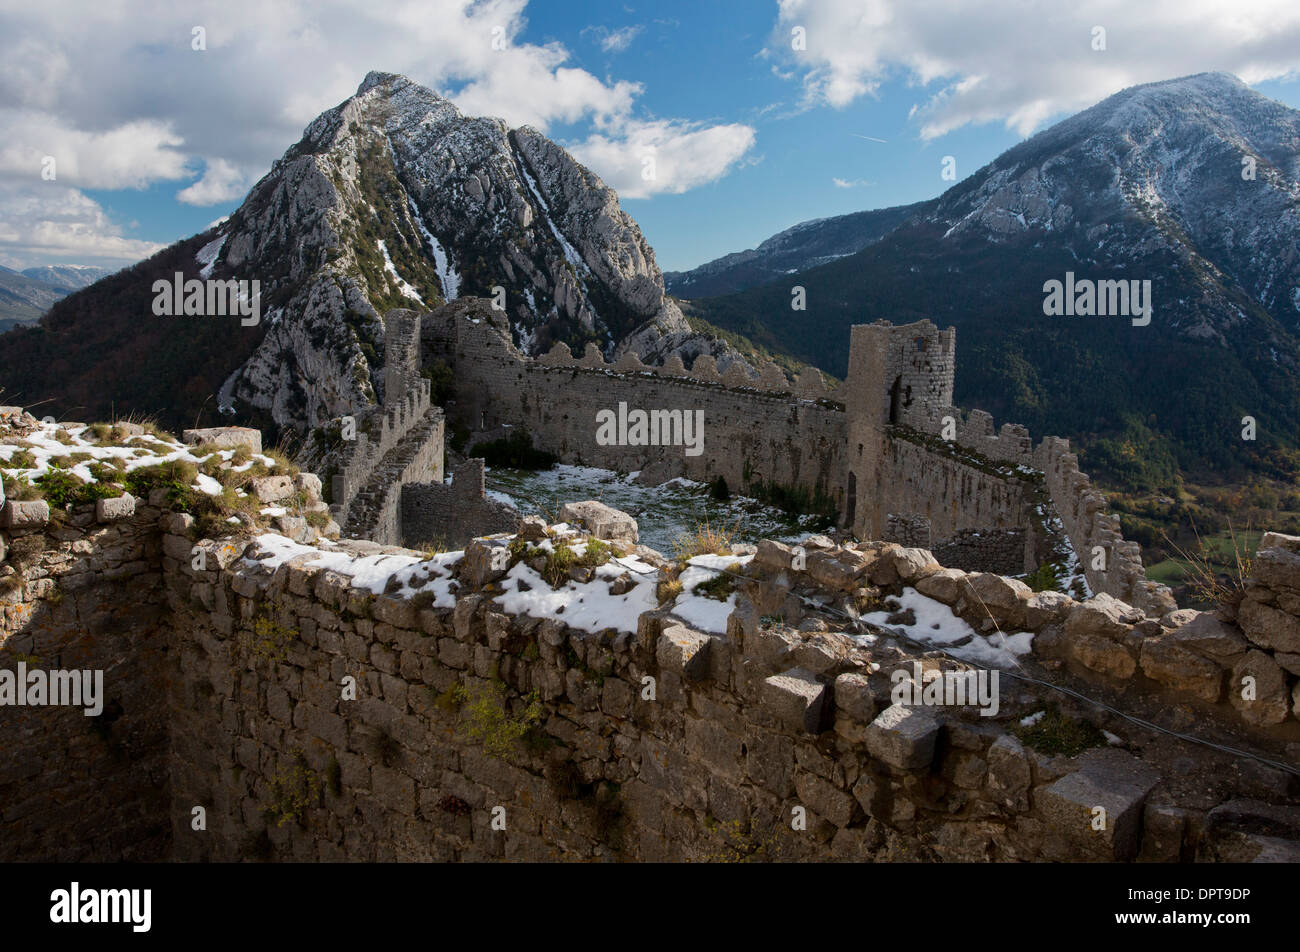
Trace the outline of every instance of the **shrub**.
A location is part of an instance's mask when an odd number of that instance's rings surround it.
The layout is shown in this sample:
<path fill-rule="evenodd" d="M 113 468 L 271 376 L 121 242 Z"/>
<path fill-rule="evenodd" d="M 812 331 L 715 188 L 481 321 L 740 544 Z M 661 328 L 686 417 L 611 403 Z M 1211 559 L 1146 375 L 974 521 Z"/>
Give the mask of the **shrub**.
<path fill-rule="evenodd" d="M 742 568 L 739 563 L 733 563 L 727 567 L 725 572 L 719 572 L 713 577 L 694 586 L 693 593 L 724 602 L 736 588 L 736 579 L 730 573 L 738 572 Z"/>
<path fill-rule="evenodd" d="M 683 589 L 682 582 L 678 579 L 662 580 L 657 584 L 656 591 L 656 595 L 659 605 L 665 605 L 674 601 L 681 593 Z"/>
<path fill-rule="evenodd" d="M 35 480 L 35 484 L 52 509 L 63 509 L 70 505 L 78 505 L 93 501 L 99 498 L 112 498 L 122 494 L 120 487 L 99 482 L 85 483 L 79 477 L 68 471 L 53 469 Z"/>
<path fill-rule="evenodd" d="M 674 555 L 681 562 L 699 555 L 708 554 L 726 555 L 730 553 L 733 538 L 737 528 L 714 527 L 707 521 L 696 525 L 693 529 L 678 535 L 674 542 Z"/>
<path fill-rule="evenodd" d="M 303 756 L 300 751 L 295 757 L 295 763 L 291 768 L 277 773 L 269 779 L 271 802 L 264 812 L 264 817 L 268 823 L 273 821 L 279 827 L 291 821 L 301 824 L 307 810 L 321 803 L 322 784 L 319 775 L 307 766 Z"/>

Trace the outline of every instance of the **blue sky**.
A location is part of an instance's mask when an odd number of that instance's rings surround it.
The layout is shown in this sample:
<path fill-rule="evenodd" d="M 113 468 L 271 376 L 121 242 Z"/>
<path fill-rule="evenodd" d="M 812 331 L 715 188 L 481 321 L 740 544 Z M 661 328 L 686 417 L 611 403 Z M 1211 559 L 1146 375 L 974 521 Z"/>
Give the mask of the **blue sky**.
<path fill-rule="evenodd" d="M 226 215 L 314 115 L 347 97 L 370 68 L 402 72 L 449 95 L 469 114 L 497 114 L 544 129 L 615 186 L 667 270 L 679 270 L 749 246 L 798 221 L 928 199 L 950 185 L 939 177 L 943 156 L 953 155 L 961 179 L 1028 134 L 1125 86 L 1212 69 L 1233 71 L 1266 95 L 1300 107 L 1300 4 L 1269 1 L 1251 4 L 1158 0 L 1140 6 L 1103 0 L 1071 6 L 1033 0 L 972 0 L 959 4 L 920 0 L 784 0 L 780 3 L 672 2 L 600 5 L 514 0 L 430 0 L 381 6 L 343 1 L 288 7 L 230 0 L 185 9 L 139 0 L 137 18 L 112 18 L 90 2 L 82 12 L 0 11 L 0 133 L 0 228 L 0 264 L 83 263 L 125 265 Z M 649 186 L 636 175 L 647 147 L 655 150 L 662 176 Z M 59 161 L 58 182 L 39 181 L 39 160 L 52 153 Z M 498 26 L 509 42 L 505 51 L 488 52 L 488 33 Z M 207 50 L 191 50 L 194 25 L 203 23 Z M 1105 49 L 1096 49 L 1096 28 L 1104 29 Z"/>

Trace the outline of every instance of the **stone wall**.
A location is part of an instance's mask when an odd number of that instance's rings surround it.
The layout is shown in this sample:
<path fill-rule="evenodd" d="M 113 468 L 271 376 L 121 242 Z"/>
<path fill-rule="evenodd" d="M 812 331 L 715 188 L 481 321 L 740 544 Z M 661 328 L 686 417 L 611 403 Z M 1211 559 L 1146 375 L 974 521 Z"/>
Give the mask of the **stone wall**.
<path fill-rule="evenodd" d="M 1138 544 L 1123 540 L 1118 517 L 1105 511 L 1105 498 L 1079 469 L 1076 455 L 1069 452 L 1069 440 L 1048 436 L 1035 448 L 1026 427 L 1007 423 L 996 429 L 991 415 L 981 410 L 964 411 L 952 404 L 955 330 L 940 330 L 928 320 L 896 327 L 884 322 L 853 327 L 850 364 L 873 368 L 862 384 L 850 379 L 844 387 L 851 420 L 850 442 L 859 447 L 850 461 L 859 485 L 877 479 L 886 504 L 857 516 L 867 538 L 883 533 L 883 514 L 954 509 L 954 517 L 931 531 L 937 539 L 963 528 L 984 528 L 956 511 L 963 507 L 959 499 L 943 492 L 943 486 L 953 486 L 950 463 L 944 459 L 965 454 L 984 472 L 993 464 L 1026 474 L 1041 472 L 1053 512 L 1042 514 L 1045 520 L 1058 515 L 1091 589 L 1114 595 L 1157 617 L 1175 607 L 1170 590 L 1147 579 Z M 948 449 L 931 443 L 921 459 L 911 450 L 900 460 L 897 440 L 911 431 L 944 441 Z M 972 499 L 979 500 L 988 493 L 1015 494 L 1004 472 L 992 478 L 1004 488 L 993 489 L 987 477 Z M 987 527 L 1006 527 L 1007 511 L 1001 511 Z M 969 493 L 971 476 L 965 467 L 960 492 Z M 919 493 L 897 489 L 899 479 L 920 488 Z M 1033 539 L 1036 519 L 1022 518 Z M 875 380 L 897 381 L 897 386 L 882 389 Z M 929 471 L 936 465 L 946 473 L 938 478 Z M 878 429 L 890 431 L 883 439 L 875 436 Z"/>
<path fill-rule="evenodd" d="M 401 505 L 401 521 L 403 544 L 417 547 L 430 542 L 453 548 L 462 547 L 473 537 L 501 532 L 514 532 L 520 515 L 513 507 L 486 497 L 484 461 L 480 459 L 469 459 L 456 468 L 450 485 L 439 482 L 418 482 L 405 485 L 402 490 Z"/>
<path fill-rule="evenodd" d="M 863 649 L 841 635 L 766 626 L 746 601 L 721 636 L 695 631 L 655 611 L 641 616 L 635 631 L 578 632 L 557 621 L 505 616 L 486 595 L 461 593 L 454 609 L 425 607 L 399 597 L 364 595 L 336 573 L 292 562 L 271 570 L 234 562 L 209 582 L 221 594 L 216 611 L 179 605 L 180 675 L 174 725 L 184 739 L 172 793 L 177 804 L 210 804 L 206 836 L 188 830 L 183 809 L 173 809 L 177 857 L 227 861 L 255 849 L 267 857 L 304 860 L 869 860 L 873 859 L 1032 860 L 1213 858 L 1215 809 L 1179 801 L 1150 750 L 1143 761 L 1120 749 L 1094 750 L 1072 760 L 1028 751 L 1008 728 L 966 712 L 891 706 L 888 673 L 907 657 Z M 250 623 L 267 616 L 298 634 L 279 660 L 249 657 Z M 870 564 L 870 572 L 937 572 L 896 548 Z M 1093 807 L 1101 803 L 1113 821 L 1100 835 L 1092 827 Z M 166 568 L 180 591 L 192 573 L 179 561 Z M 356 678 L 356 699 L 343 698 L 345 678 Z M 516 737 L 509 724 L 534 726 Z"/>
<path fill-rule="evenodd" d="M 743 595 L 723 634 L 697 631 L 656 610 L 640 615 L 634 630 L 578 631 L 558 621 L 503 614 L 489 588 L 458 590 L 454 607 L 438 608 L 426 596 L 373 595 L 346 576 L 297 558 L 276 566 L 249 540 L 203 541 L 197 570 L 189 518 L 142 505 L 101 525 L 83 509 L 70 525 L 29 532 L 7 515 L 2 540 L 21 595 L 5 599 L 4 655 L 34 654 L 66 666 L 104 665 L 115 713 L 103 752 L 81 713 L 42 708 L 30 720 L 0 719 L 0 830 L 5 858 L 395 860 L 691 859 L 880 860 L 1235 859 L 1297 854 L 1283 783 L 1265 769 L 1247 784 L 1188 799 L 1166 780 L 1184 751 L 1099 749 L 1071 759 L 1027 750 L 1012 728 L 1044 701 L 1004 681 L 1000 718 L 982 719 L 970 708 L 907 708 L 891 703 L 892 671 L 936 659 L 883 644 L 865 645 L 808 618 L 800 630 L 762 620 L 755 593 Z M 1105 595 L 1084 604 L 985 574 L 940 569 L 927 552 L 882 544 L 843 549 L 808 540 L 807 573 L 793 572 L 790 549 L 770 542 L 760 547 L 756 586 L 915 586 L 968 617 L 1036 631 L 1047 647 L 1101 636 L 1116 644 L 1172 638 L 1204 616 L 1178 617 L 1150 632 Z M 1242 624 L 1284 662 L 1294 628 L 1300 540 L 1269 538 L 1274 551 L 1251 600 L 1281 616 L 1243 612 Z M 1295 741 L 1296 713 L 1288 694 L 1281 723 L 1238 719 L 1237 739 Z M 1230 777 L 1232 760 L 1197 748 L 1196 769 L 1211 777 Z M 1115 820 L 1100 835 L 1091 825 L 1097 803 Z M 1134 681 L 1135 688 L 1160 703 L 1161 681 Z"/>
<path fill-rule="evenodd" d="M 1103 684 L 1146 693 L 1162 689 L 1177 697 L 1177 704 L 1196 711 L 1199 718 L 1212 712 L 1218 719 L 1278 732 L 1281 737 L 1300 738 L 1300 629 L 1300 538 L 1271 532 L 1263 536 L 1244 590 L 1210 613 L 1176 609 L 1156 621 L 1129 611 L 1126 605 L 1103 593 L 1067 618 L 1063 628 L 1035 641 L 1035 651 L 1049 658 L 1061 658 L 1073 670 Z"/>
<path fill-rule="evenodd" d="M 45 502 L 0 506 L 0 669 L 17 674 L 20 663 L 29 671 L 100 671 L 103 679 L 102 714 L 90 718 L 76 706 L 0 706 L 0 861 L 156 861 L 167 857 L 170 847 L 166 681 L 171 619 L 163 596 L 158 509 L 142 504 L 97 513 L 94 504 L 51 524 Z M 14 513 L 39 509 L 41 517 L 20 521 Z"/>
<path fill-rule="evenodd" d="M 1030 506 L 1035 499 L 1029 479 L 1022 475 L 995 470 L 940 446 L 912 439 L 901 430 L 896 430 L 883 449 L 877 471 L 879 483 L 876 493 L 880 509 L 887 514 L 903 515 L 928 522 L 932 548 L 943 545 L 960 533 L 976 530 L 1025 529 L 1031 521 Z M 883 531 L 864 531 L 867 538 L 885 537 Z M 1024 571 L 1023 547 L 1016 572 Z M 954 566 L 976 568 L 964 563 L 950 563 Z M 1005 538 L 989 534 L 988 539 Z"/>
<path fill-rule="evenodd" d="M 961 543 L 944 551 L 966 568 L 1035 569 L 1048 533 L 1059 532 L 1069 540 L 1089 584 L 1158 616 L 1174 606 L 1168 589 L 1147 581 L 1137 545 L 1122 540 L 1117 521 L 1079 468 L 1066 440 L 1048 437 L 1036 449 L 1025 427 L 1007 423 L 996 429 L 989 413 L 952 406 L 956 332 L 924 321 L 897 327 L 884 322 L 852 328 L 849 380 L 828 394 L 819 373 L 810 369 L 793 382 L 771 364 L 752 379 L 737 364 L 720 377 L 706 357 L 688 371 L 677 362 L 646 369 L 633 354 L 610 367 L 593 346 L 577 361 L 562 344 L 534 362 L 513 348 L 503 318 L 484 302 L 467 299 L 423 318 L 422 345 L 426 360 L 441 359 L 456 369 L 457 393 L 451 421 L 477 433 L 522 424 L 538 445 L 565 460 L 620 470 L 652 469 L 657 479 L 681 475 L 703 481 L 722 475 L 735 490 L 763 481 L 821 492 L 838 506 L 844 524 L 862 538 L 889 538 L 888 518 L 930 523 L 931 544 L 944 548 L 961 533 Z M 704 410 L 704 453 L 688 458 L 681 447 L 599 446 L 596 412 L 617 409 L 620 401 L 632 409 Z M 1020 529 L 1026 546 L 1020 560 L 1008 555 L 1008 530 Z M 1025 488 L 1041 472 L 1046 495 Z"/>
<path fill-rule="evenodd" d="M 674 360 L 659 368 L 645 368 L 633 354 L 610 367 L 593 345 L 576 361 L 563 344 L 534 362 L 513 347 L 504 318 L 483 301 L 468 298 L 424 316 L 420 331 L 424 361 L 443 360 L 457 371 L 457 394 L 451 421 L 477 433 L 522 424 L 538 445 L 564 460 L 625 471 L 652 469 L 657 479 L 681 475 L 702 481 L 721 476 L 739 490 L 759 480 L 821 492 L 838 506 L 843 524 L 862 538 L 886 538 L 889 517 L 931 522 L 932 543 L 941 546 L 963 531 L 963 544 L 949 551 L 952 558 L 974 557 L 968 567 L 1007 566 L 1005 528 L 1024 529 L 1026 571 L 1037 566 L 1044 533 L 1060 531 L 1067 539 L 1091 588 L 1124 599 L 1157 617 L 1175 606 L 1168 588 L 1146 580 L 1138 545 L 1122 540 L 1117 519 L 1080 469 L 1067 441 L 1049 436 L 1035 448 L 1025 427 L 1007 423 L 996 429 L 989 413 L 952 406 L 956 343 L 954 328 L 941 330 L 927 320 L 897 327 L 883 321 L 851 329 L 849 379 L 828 393 L 819 372 L 810 369 L 793 382 L 772 364 L 752 378 L 737 364 L 720 377 L 710 358 L 701 357 L 689 371 Z M 621 401 L 633 409 L 704 410 L 705 452 L 689 458 L 680 447 L 599 446 L 595 413 L 617 407 Z M 1029 506 L 1023 478 L 1043 474 L 1046 495 Z M 989 553 L 977 552 L 981 537 L 990 541 Z M 999 530 L 978 537 L 964 530 Z"/>
<path fill-rule="evenodd" d="M 502 318 L 485 303 L 467 299 L 426 319 L 424 339 L 425 360 L 443 359 L 456 370 L 456 400 L 448 409 L 451 424 L 486 433 L 506 424 L 522 425 L 538 445 L 565 461 L 629 472 L 660 464 L 665 478 L 680 475 L 704 481 L 720 475 L 735 489 L 760 481 L 820 491 L 841 502 L 844 460 L 843 413 L 834 403 L 795 395 L 796 385 L 817 393 L 815 382 L 791 383 L 774 366 L 759 378 L 749 379 L 736 364 L 722 378 L 710 370 L 712 358 L 702 357 L 688 375 L 678 362 L 652 372 L 632 355 L 612 368 L 593 349 L 580 362 L 566 356 L 562 345 L 537 362 L 526 359 L 511 343 Z M 683 446 L 599 446 L 596 415 L 601 409 L 617 411 L 621 401 L 630 409 L 704 411 L 702 455 L 688 457 Z"/>
<path fill-rule="evenodd" d="M 960 566 L 970 571 L 989 572 L 1001 575 L 1020 575 L 1033 568 L 1032 561 L 1027 567 L 1026 562 L 1030 557 L 1027 531 L 1017 528 L 1004 529 L 962 529 L 932 548 L 933 554 L 940 564 L 948 566 Z"/>

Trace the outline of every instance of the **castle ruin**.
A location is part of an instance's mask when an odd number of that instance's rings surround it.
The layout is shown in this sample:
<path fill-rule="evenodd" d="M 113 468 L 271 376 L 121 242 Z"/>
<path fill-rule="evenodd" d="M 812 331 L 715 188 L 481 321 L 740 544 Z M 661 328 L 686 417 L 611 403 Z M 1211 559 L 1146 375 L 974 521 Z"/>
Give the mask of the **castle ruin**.
<path fill-rule="evenodd" d="M 852 328 L 848 377 L 832 391 L 811 368 L 794 381 L 770 363 L 754 378 L 738 363 L 720 375 L 712 358 L 700 356 L 688 371 L 677 358 L 652 369 L 630 354 L 610 366 L 593 344 L 577 359 L 563 343 L 533 360 L 514 347 L 506 319 L 485 300 L 466 298 L 425 314 L 392 312 L 385 358 L 385 405 L 377 439 L 359 443 L 335 488 L 336 517 L 347 534 L 390 544 L 414 544 L 437 535 L 466 537 L 467 527 L 441 489 L 442 439 L 450 426 L 482 435 L 516 426 L 560 460 L 622 471 L 650 470 L 659 478 L 722 479 L 739 491 L 762 484 L 798 489 L 834 503 L 840 526 L 858 536 L 930 548 L 943 565 L 1021 575 L 1047 562 L 1084 576 L 1091 591 L 1107 593 L 1157 616 L 1175 607 L 1169 589 L 1146 580 L 1137 543 L 1127 542 L 1064 439 L 1048 436 L 1035 447 L 1025 427 L 1006 423 L 996 430 L 988 413 L 954 407 L 955 329 L 940 330 L 928 319 L 896 327 L 884 321 Z M 621 403 L 648 410 L 705 411 L 704 453 L 687 457 L 679 446 L 602 446 L 597 439 L 596 414 Z M 431 405 L 421 371 L 439 361 L 451 369 L 456 384 L 446 419 Z"/>

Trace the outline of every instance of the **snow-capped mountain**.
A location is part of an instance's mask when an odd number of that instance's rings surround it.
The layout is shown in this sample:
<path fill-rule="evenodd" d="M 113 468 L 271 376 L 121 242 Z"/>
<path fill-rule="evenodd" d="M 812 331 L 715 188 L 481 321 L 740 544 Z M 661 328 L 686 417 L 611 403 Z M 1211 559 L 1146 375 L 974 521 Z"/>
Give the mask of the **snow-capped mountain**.
<path fill-rule="evenodd" d="M 844 374 L 848 325 L 883 317 L 898 323 L 923 317 L 958 327 L 957 398 L 1043 433 L 1092 434 L 1108 456 L 1096 452 L 1088 468 L 1166 485 L 1174 468 L 1227 472 L 1241 465 L 1272 473 L 1285 471 L 1300 442 L 1300 113 L 1253 91 L 1234 76 L 1211 72 L 1127 89 L 1015 146 L 937 198 L 854 255 L 720 297 L 692 296 L 692 310 L 715 325 L 838 374 Z M 1142 328 L 1116 317 L 1046 315 L 1045 284 L 1068 276 L 1094 280 L 1150 282 L 1151 321 Z M 804 286 L 809 309 L 791 319 L 789 287 Z M 1246 416 L 1259 422 L 1258 441 L 1240 439 Z"/>
<path fill-rule="evenodd" d="M 662 336 L 690 333 L 682 314 L 665 295 L 653 252 L 612 191 L 558 146 L 530 127 L 511 130 L 501 120 L 464 117 L 451 102 L 399 75 L 371 72 L 351 99 L 318 117 L 199 254 L 215 276 L 283 275 L 264 299 L 276 318 L 255 353 L 223 388 L 223 398 L 271 408 L 278 422 L 318 422 L 372 399 L 377 378 L 366 345 L 380 352 L 381 314 L 394 306 L 428 306 L 463 295 L 502 297 L 520 348 L 535 355 L 561 340 L 578 352 L 591 340 L 612 356 L 635 331 L 643 357 Z"/>
<path fill-rule="evenodd" d="M 1167 253 L 1198 280 L 1201 296 L 1165 309 L 1172 325 L 1191 337 L 1219 338 L 1242 317 L 1223 292 L 1238 288 L 1294 332 L 1300 323 L 1300 113 L 1258 94 L 1229 73 L 1207 73 L 1127 89 L 1025 141 L 943 195 L 927 218 L 946 227 L 945 238 L 974 235 L 993 240 L 1052 235 L 1065 244 L 1083 266 L 1122 259 L 1137 268 Z"/>

